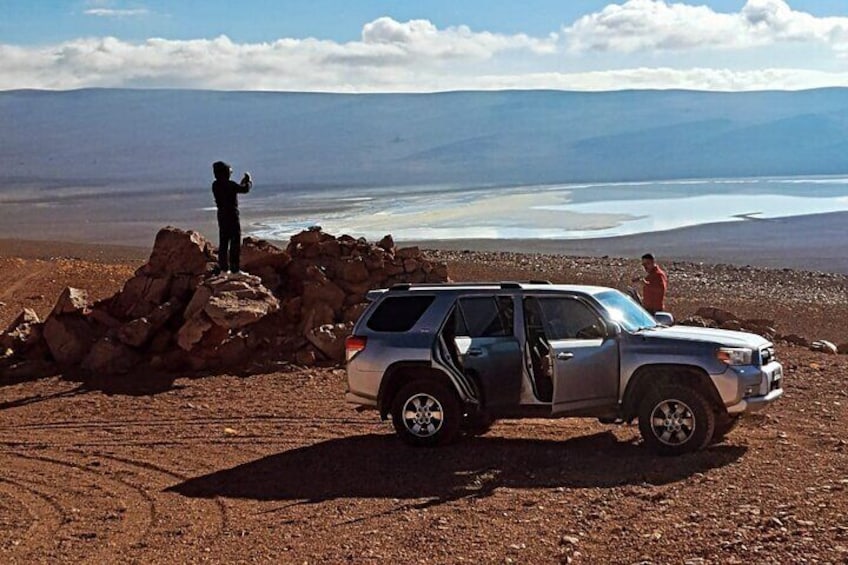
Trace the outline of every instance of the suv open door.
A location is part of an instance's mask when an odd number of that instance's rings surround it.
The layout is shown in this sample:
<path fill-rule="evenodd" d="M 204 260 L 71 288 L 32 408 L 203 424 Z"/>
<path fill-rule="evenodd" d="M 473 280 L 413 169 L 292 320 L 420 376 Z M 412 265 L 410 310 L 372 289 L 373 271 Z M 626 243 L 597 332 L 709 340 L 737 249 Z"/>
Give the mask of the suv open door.
<path fill-rule="evenodd" d="M 553 369 L 553 391 L 552 414 L 581 411 L 582 409 L 616 404 L 618 400 L 619 382 L 619 350 L 617 338 L 607 336 L 606 325 L 601 317 L 583 301 L 572 297 L 537 297 L 544 320 L 546 336 L 551 349 L 551 362 Z"/>

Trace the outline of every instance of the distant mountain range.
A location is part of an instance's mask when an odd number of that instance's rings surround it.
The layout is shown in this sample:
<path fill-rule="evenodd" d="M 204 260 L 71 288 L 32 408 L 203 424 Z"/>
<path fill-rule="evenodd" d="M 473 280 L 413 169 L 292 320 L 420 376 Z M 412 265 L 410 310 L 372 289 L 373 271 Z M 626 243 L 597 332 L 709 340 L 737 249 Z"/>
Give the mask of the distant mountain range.
<path fill-rule="evenodd" d="M 343 94 L 96 89 L 60 92 L 30 91 L 0 91 L 0 184 L 79 185 L 145 184 L 156 186 L 205 183 L 211 175 L 210 162 L 221 158 L 232 162 L 237 171 L 251 170 L 259 182 L 282 187 L 309 184 L 531 183 L 636 180 L 673 178 L 835 174 L 848 173 L 848 89 L 825 89 L 795 92 L 714 93 L 686 91 L 626 91 L 598 93 L 546 91 L 459 92 L 430 94 Z"/>

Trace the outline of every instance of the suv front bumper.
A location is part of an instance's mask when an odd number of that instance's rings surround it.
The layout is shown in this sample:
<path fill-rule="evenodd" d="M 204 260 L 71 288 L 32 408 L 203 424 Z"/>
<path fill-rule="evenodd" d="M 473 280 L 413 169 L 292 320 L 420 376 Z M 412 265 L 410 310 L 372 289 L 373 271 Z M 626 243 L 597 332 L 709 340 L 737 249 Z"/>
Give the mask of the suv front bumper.
<path fill-rule="evenodd" d="M 728 414 L 739 414 L 756 412 L 764 408 L 782 396 L 784 391 L 782 387 L 783 381 L 783 369 L 780 363 L 773 361 L 759 370 L 759 387 L 758 394 L 744 397 L 738 402 L 726 407 Z M 746 380 L 751 378 L 749 375 Z"/>
<path fill-rule="evenodd" d="M 727 407 L 728 414 L 736 414 L 757 412 L 776 400 L 783 395 L 783 389 L 779 388 L 771 391 L 767 394 L 763 396 L 757 396 L 745 398 L 738 403 Z"/>

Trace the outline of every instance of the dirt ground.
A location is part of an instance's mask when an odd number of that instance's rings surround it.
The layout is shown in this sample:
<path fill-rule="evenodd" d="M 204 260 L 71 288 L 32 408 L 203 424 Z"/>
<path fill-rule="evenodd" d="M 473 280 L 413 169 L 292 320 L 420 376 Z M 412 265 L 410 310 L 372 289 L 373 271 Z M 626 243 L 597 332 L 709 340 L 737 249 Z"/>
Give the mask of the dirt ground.
<path fill-rule="evenodd" d="M 84 384 L 60 377 L 0 386 L 0 559 L 6 563 L 105 562 L 446 563 L 847 563 L 848 555 L 848 356 L 829 356 L 781 345 L 777 355 L 786 368 L 786 395 L 766 413 L 748 418 L 723 443 L 700 453 L 678 458 L 657 458 L 643 449 L 634 426 L 606 426 L 592 420 L 532 420 L 499 422 L 487 435 L 433 451 L 405 448 L 374 412 L 357 413 L 343 401 L 345 373 L 338 369 L 307 369 L 281 365 L 259 374 L 169 378 L 153 376 Z M 674 283 L 671 308 L 680 317 L 699 305 L 724 306 L 773 317 L 782 329 L 846 342 L 845 279 L 814 274 L 677 264 L 668 266 Z M 9 322 L 20 306 L 33 303 L 45 314 L 63 284 L 88 287 L 96 297 L 110 295 L 138 264 L 137 257 L 44 258 L 0 259 L 3 293 L 0 326 Z M 461 253 L 444 255 L 455 279 L 547 278 L 616 285 L 636 264 L 621 261 Z"/>

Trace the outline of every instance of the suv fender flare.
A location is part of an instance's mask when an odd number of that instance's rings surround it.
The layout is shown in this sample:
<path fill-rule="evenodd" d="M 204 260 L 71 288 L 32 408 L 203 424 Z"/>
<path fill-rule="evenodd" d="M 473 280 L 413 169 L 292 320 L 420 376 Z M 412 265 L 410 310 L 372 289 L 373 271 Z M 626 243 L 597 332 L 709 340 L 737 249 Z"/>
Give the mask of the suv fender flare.
<path fill-rule="evenodd" d="M 632 373 L 622 398 L 622 415 L 626 421 L 631 421 L 636 417 L 640 400 L 647 391 L 656 384 L 677 384 L 694 387 L 703 394 L 718 411 L 722 410 L 724 406 L 718 391 L 706 371 L 701 367 L 694 365 L 672 364 L 654 364 L 641 366 Z"/>
<path fill-rule="evenodd" d="M 429 362 L 406 362 L 402 361 L 389 365 L 382 378 L 377 400 L 378 409 L 382 419 L 387 419 L 390 410 L 393 397 L 404 383 L 414 378 L 430 378 L 445 384 L 455 391 L 459 400 L 464 404 L 472 404 L 477 402 L 474 393 L 473 384 L 468 382 L 467 377 L 456 375 L 446 371 L 441 367 Z"/>

